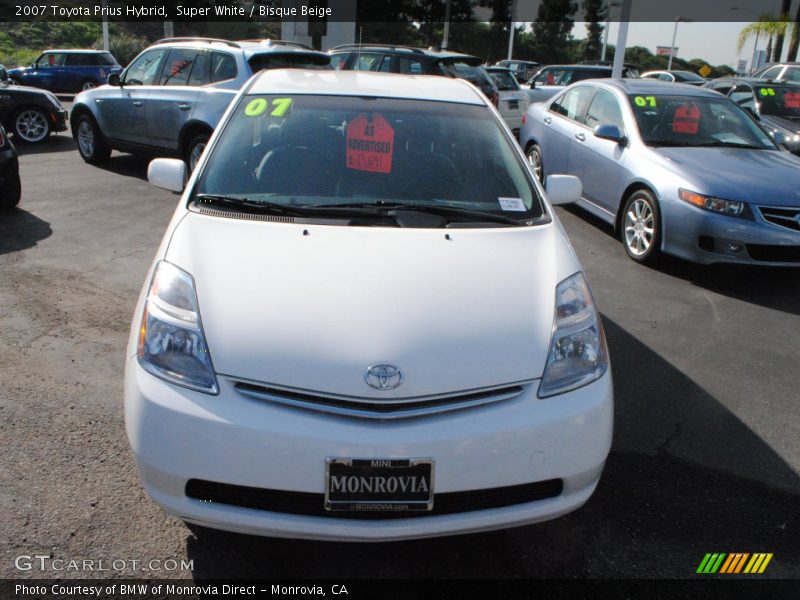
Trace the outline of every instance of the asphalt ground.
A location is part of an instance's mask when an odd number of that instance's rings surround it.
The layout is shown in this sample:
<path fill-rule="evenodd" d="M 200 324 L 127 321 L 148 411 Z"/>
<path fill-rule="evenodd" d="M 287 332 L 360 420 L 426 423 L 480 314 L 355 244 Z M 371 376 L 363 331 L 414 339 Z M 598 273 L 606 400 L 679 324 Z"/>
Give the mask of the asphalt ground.
<path fill-rule="evenodd" d="M 653 269 L 630 261 L 608 227 L 576 209 L 557 209 L 588 275 L 607 328 L 617 399 L 613 448 L 597 492 L 582 509 L 555 521 L 506 531 L 403 543 L 347 544 L 277 540 L 209 531 L 195 533 L 157 508 L 141 488 L 123 428 L 123 353 L 136 297 L 178 197 L 146 183 L 146 160 L 115 153 L 103 168 L 83 164 L 69 136 L 60 133 L 40 148 L 21 148 L 23 199 L 18 210 L 0 214 L 0 508 L 2 515 L 0 577 L 334 577 L 338 578 L 581 577 L 691 578 L 706 552 L 774 552 L 765 575 L 748 577 L 800 578 L 800 336 L 800 269 L 698 267 L 672 259 Z M 38 554 L 68 560 L 192 560 L 192 569 L 174 571 L 128 567 L 110 572 L 15 569 L 15 556 Z"/>

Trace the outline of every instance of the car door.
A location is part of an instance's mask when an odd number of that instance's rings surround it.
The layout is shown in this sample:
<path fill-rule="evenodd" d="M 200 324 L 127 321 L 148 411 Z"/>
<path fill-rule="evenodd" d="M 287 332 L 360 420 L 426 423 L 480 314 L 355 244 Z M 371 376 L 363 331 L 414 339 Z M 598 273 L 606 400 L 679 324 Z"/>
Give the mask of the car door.
<path fill-rule="evenodd" d="M 22 84 L 45 89 L 57 92 L 61 91 L 58 86 L 60 79 L 64 72 L 65 53 L 46 52 L 38 58 L 31 68 L 27 70 L 22 78 Z"/>
<path fill-rule="evenodd" d="M 622 109 L 618 98 L 612 91 L 602 88 L 597 88 L 583 120 L 583 124 L 576 124 L 575 143 L 572 148 L 569 158 L 569 173 L 579 177 L 583 183 L 583 198 L 604 210 L 609 218 L 615 213 L 622 195 L 623 168 L 622 164 L 626 153 L 626 146 L 618 142 L 594 136 L 594 129 L 600 125 L 614 125 L 625 135 L 625 128 Z"/>
<path fill-rule="evenodd" d="M 571 172 L 570 161 L 570 152 L 576 141 L 576 136 L 584 130 L 579 124 L 582 119 L 594 93 L 594 87 L 585 85 L 581 85 L 569 89 L 555 100 L 543 116 L 542 137 L 540 144 L 542 151 L 542 161 L 545 174 L 565 174 Z"/>
<path fill-rule="evenodd" d="M 159 79 L 167 49 L 158 48 L 141 53 L 121 76 L 121 85 L 94 90 L 95 107 L 98 113 L 101 128 L 106 136 L 119 141 L 138 144 L 148 144 L 149 139 L 144 101 Z"/>
<path fill-rule="evenodd" d="M 199 86 L 209 82 L 208 76 L 207 53 L 194 48 L 172 48 L 167 55 L 159 83 L 153 87 L 144 101 L 150 145 L 174 151 L 179 150 L 179 137 L 183 127 L 190 118 L 200 92 Z M 196 66 L 197 70 L 192 81 L 193 85 L 187 85 Z"/>

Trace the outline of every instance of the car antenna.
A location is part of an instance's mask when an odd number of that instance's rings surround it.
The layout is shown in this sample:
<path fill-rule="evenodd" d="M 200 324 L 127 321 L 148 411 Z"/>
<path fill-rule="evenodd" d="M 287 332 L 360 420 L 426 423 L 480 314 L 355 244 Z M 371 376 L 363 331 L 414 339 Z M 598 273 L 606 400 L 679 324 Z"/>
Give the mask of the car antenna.
<path fill-rule="evenodd" d="M 359 39 L 356 64 L 359 68 L 356 70 L 360 70 L 360 57 L 363 38 L 363 26 L 362 24 L 359 28 Z"/>

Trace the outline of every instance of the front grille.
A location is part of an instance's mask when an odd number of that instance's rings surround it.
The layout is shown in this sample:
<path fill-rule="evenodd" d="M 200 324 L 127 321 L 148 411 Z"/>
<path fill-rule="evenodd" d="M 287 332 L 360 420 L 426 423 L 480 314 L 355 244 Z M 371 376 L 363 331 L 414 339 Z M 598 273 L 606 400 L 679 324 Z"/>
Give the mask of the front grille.
<path fill-rule="evenodd" d="M 769 262 L 796 262 L 800 263 L 800 246 L 761 245 L 753 244 L 747 244 L 746 247 L 749 254 L 753 260 Z"/>
<path fill-rule="evenodd" d="M 324 507 L 324 494 L 266 489 L 226 484 L 196 479 L 192 479 L 187 482 L 185 489 L 186 496 L 202 501 L 280 513 L 320 517 L 360 519 L 393 519 L 431 516 L 460 513 L 517 505 L 559 496 L 563 489 L 563 480 L 557 479 L 504 487 L 434 494 L 434 503 L 431 511 L 388 512 L 326 511 Z"/>
<path fill-rule="evenodd" d="M 796 231 L 800 231 L 800 207 L 775 207 L 759 206 L 759 211 L 764 220 L 774 225 L 789 229 Z"/>
<path fill-rule="evenodd" d="M 233 386 L 237 392 L 255 399 L 288 406 L 343 416 L 376 419 L 396 419 L 418 417 L 444 412 L 469 408 L 514 398 L 522 394 L 524 390 L 523 385 L 515 385 L 498 388 L 441 396 L 398 399 L 383 399 L 344 397 L 320 394 L 315 392 L 281 389 L 273 387 L 242 382 L 238 382 Z"/>

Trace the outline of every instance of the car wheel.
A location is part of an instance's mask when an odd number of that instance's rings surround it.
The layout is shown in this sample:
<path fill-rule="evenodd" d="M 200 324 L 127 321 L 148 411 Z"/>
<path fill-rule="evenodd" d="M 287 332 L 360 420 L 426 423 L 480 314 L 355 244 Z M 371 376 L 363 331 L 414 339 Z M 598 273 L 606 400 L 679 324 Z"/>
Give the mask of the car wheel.
<path fill-rule="evenodd" d="M 189 173 L 193 172 L 202 155 L 209 140 L 210 136 L 206 134 L 203 134 L 193 137 L 187 146 L 185 161 L 187 165 Z"/>
<path fill-rule="evenodd" d="M 21 197 L 21 182 L 18 174 L 15 176 L 10 177 L 6 187 L 0 194 L 0 209 L 10 209 L 18 205 Z"/>
<path fill-rule="evenodd" d="M 107 160 L 111 153 L 111 149 L 103 137 L 98 125 L 91 116 L 84 114 L 78 117 L 75 132 L 75 137 L 77 142 L 79 153 L 85 162 L 92 164 L 99 164 Z"/>
<path fill-rule="evenodd" d="M 533 144 L 527 149 L 526 154 L 529 164 L 535 175 L 540 182 L 543 182 L 543 164 L 542 160 L 541 149 L 539 145 Z"/>
<path fill-rule="evenodd" d="M 629 197 L 624 205 L 621 222 L 621 238 L 626 251 L 630 258 L 641 263 L 652 263 L 657 259 L 660 253 L 661 238 L 660 209 L 654 196 L 649 190 L 638 190 Z"/>
<path fill-rule="evenodd" d="M 42 109 L 31 107 L 21 109 L 15 115 L 13 121 L 13 131 L 18 140 L 27 144 L 36 144 L 44 142 L 51 133 L 51 125 L 47 114 Z"/>
<path fill-rule="evenodd" d="M 78 92 L 79 90 L 79 92 L 93 89 L 97 87 L 97 85 L 94 81 L 90 80 L 84 80 L 80 85 Z"/>

